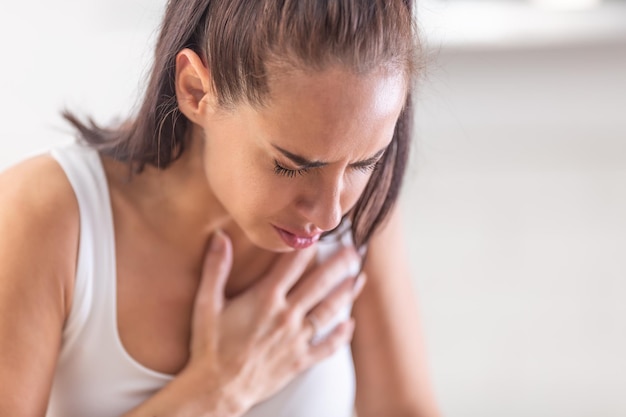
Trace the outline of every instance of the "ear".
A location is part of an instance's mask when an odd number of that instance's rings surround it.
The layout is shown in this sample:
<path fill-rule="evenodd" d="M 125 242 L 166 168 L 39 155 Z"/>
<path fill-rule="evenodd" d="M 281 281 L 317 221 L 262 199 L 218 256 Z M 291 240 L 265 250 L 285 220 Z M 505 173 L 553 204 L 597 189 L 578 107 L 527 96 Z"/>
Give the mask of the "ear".
<path fill-rule="evenodd" d="M 197 124 L 201 124 L 203 117 L 207 111 L 211 111 L 216 107 L 217 101 L 215 97 L 210 78 L 210 73 L 198 55 L 190 49 L 183 49 L 176 55 L 176 69 L 175 88 L 178 105 L 180 110 L 188 119 Z"/>

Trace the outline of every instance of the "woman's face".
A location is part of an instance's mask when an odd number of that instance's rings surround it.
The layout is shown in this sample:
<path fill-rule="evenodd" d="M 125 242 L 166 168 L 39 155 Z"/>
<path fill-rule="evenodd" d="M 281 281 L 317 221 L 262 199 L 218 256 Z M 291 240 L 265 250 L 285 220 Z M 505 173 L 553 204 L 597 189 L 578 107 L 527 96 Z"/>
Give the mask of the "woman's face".
<path fill-rule="evenodd" d="M 252 242 L 262 248 L 273 251 L 286 251 L 307 247 L 316 241 L 321 233 L 335 228 L 360 197 L 376 164 L 391 141 L 396 122 L 405 100 L 406 88 L 402 73 L 356 75 L 338 68 L 315 73 L 293 72 L 270 83 L 270 100 L 262 109 L 243 104 L 233 109 L 207 112 L 200 127 L 205 140 L 204 155 L 205 171 L 212 194 Z"/>

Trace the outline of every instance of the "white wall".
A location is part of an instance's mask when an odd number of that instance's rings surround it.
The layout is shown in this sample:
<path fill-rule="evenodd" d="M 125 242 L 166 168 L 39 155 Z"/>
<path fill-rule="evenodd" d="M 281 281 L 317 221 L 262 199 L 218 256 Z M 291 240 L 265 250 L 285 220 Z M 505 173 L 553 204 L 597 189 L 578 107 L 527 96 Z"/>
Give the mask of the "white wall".
<path fill-rule="evenodd" d="M 0 89 L 3 99 L 0 103 L 0 119 L 2 126 L 0 137 L 0 169 L 25 156 L 71 140 L 69 127 L 60 119 L 59 112 L 66 107 L 105 122 L 125 113 L 134 105 L 151 57 L 150 43 L 154 38 L 163 3 L 144 0 L 91 1 L 67 0 L 49 2 L 42 0 L 28 2 L 0 1 L 0 50 L 2 54 L 0 69 Z"/>
<path fill-rule="evenodd" d="M 413 163 L 404 198 L 408 238 L 436 391 L 447 417 L 512 417 L 521 416 L 614 417 L 626 415 L 626 306 L 626 75 L 626 40 L 609 42 L 557 44 L 473 49 L 469 47 L 445 48 L 433 56 L 418 94 L 418 132 Z M 148 50 L 161 6 L 148 1 L 38 1 L 3 3 L 0 7 L 0 49 L 3 53 L 0 75 L 1 106 L 0 169 L 42 149 L 71 140 L 57 113 L 65 105 L 105 121 L 131 108 L 150 57 Z"/>
<path fill-rule="evenodd" d="M 625 3 L 609 2 L 599 10 L 582 13 L 547 13 L 523 8 L 522 3 L 492 2 L 480 2 L 473 14 L 469 2 L 432 2 L 424 7 L 425 36 L 433 41 L 433 55 L 418 97 L 418 131 L 412 177 L 406 197 L 412 257 L 436 388 L 447 416 L 617 417 L 626 415 L 626 305 L 626 31 Z M 428 13 L 436 15 L 439 26 L 427 19 Z"/>
<path fill-rule="evenodd" d="M 626 42 L 614 45 L 522 50 L 440 51 L 421 90 L 417 114 L 419 128 L 413 172 L 407 195 L 410 245 L 423 312 L 436 387 L 447 416 L 519 416 L 618 417 L 626 414 L 626 272 Z"/>

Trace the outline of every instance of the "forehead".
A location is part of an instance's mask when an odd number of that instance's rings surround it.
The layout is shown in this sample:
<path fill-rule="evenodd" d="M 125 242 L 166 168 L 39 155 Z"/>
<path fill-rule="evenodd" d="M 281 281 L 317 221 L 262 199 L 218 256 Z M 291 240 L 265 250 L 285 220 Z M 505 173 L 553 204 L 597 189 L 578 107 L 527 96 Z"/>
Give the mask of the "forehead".
<path fill-rule="evenodd" d="M 355 157 L 373 153 L 387 145 L 393 134 L 393 129 L 405 101 L 407 90 L 404 73 L 385 70 L 364 74 L 358 74 L 339 68 L 332 68 L 319 72 L 292 71 L 273 78 L 269 83 L 270 91 L 269 98 L 265 106 L 255 110 L 257 121 L 270 140 L 278 141 L 280 145 L 308 152 L 309 156 L 325 160 L 340 159 L 351 155 Z"/>

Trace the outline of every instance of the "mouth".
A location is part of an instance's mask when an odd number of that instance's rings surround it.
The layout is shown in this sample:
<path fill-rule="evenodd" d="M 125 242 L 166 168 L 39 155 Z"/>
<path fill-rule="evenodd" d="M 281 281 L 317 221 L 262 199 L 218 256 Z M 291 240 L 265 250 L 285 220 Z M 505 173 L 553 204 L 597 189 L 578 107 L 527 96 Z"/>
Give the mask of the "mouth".
<path fill-rule="evenodd" d="M 297 234 L 278 227 L 277 226 L 273 226 L 285 244 L 295 249 L 304 249 L 312 245 L 320 239 L 321 233 L 313 234 L 314 235 Z"/>

